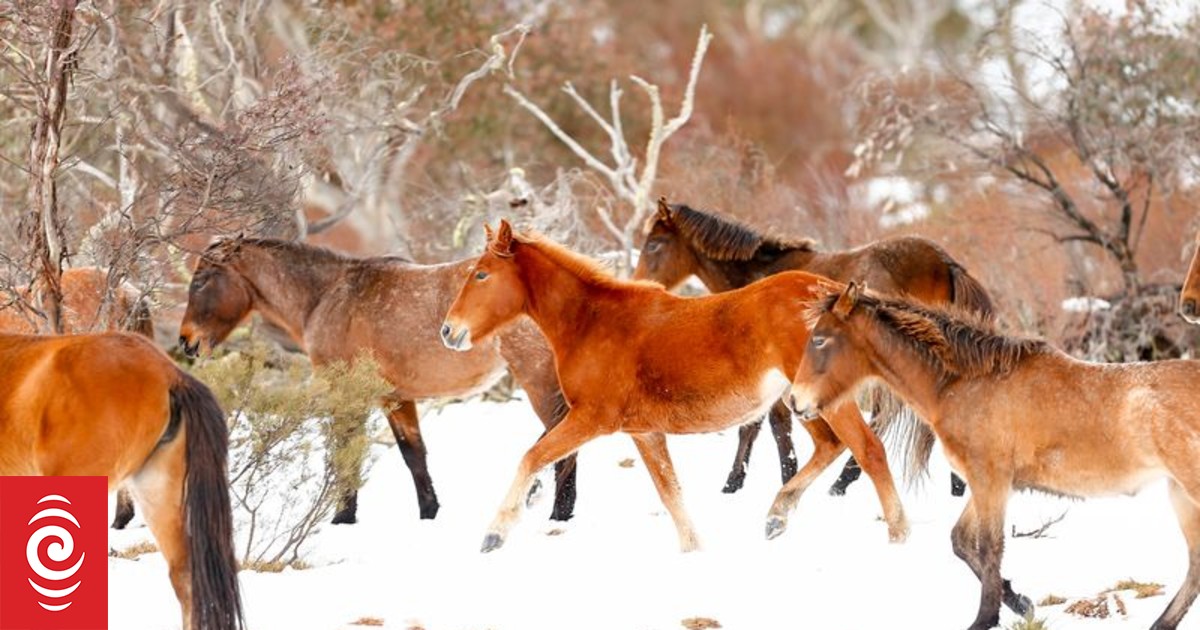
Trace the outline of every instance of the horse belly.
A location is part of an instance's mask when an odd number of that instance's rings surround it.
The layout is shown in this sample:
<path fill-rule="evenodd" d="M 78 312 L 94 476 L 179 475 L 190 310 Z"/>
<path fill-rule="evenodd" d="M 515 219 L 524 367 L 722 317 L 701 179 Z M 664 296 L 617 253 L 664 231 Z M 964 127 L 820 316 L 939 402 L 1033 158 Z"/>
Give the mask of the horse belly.
<path fill-rule="evenodd" d="M 1149 484 L 1165 475 L 1167 470 L 1153 462 L 1142 462 L 1133 457 L 1096 457 L 1062 448 L 1050 448 L 1038 453 L 1035 461 L 1019 468 L 1016 472 L 1014 486 L 1020 489 L 1032 489 L 1070 496 L 1089 497 L 1124 495 L 1133 495 Z"/>
<path fill-rule="evenodd" d="M 451 352 L 444 349 L 441 353 L 427 355 L 424 360 L 416 359 L 405 362 L 401 374 L 396 374 L 396 370 L 385 370 L 389 380 L 396 388 L 396 392 L 405 399 L 448 398 L 466 398 L 485 392 L 498 382 L 508 369 L 494 345 L 489 343 L 465 353 Z"/>
<path fill-rule="evenodd" d="M 758 383 L 714 393 L 697 401 L 661 405 L 660 415 L 665 418 L 666 433 L 701 433 L 718 431 L 734 426 L 738 426 L 761 419 L 786 391 L 791 382 L 780 370 L 768 370 L 760 379 Z"/>

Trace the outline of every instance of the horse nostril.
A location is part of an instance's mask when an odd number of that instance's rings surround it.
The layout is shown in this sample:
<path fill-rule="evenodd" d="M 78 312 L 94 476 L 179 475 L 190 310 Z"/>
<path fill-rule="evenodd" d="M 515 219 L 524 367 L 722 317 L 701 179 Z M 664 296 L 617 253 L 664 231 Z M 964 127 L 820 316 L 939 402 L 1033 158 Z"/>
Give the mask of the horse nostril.
<path fill-rule="evenodd" d="M 451 332 L 451 328 L 449 324 L 443 324 L 441 331 L 441 338 L 449 340 Z"/>
<path fill-rule="evenodd" d="M 1196 300 L 1190 298 L 1185 300 L 1182 305 L 1181 310 L 1184 315 L 1196 315 L 1197 307 Z"/>
<path fill-rule="evenodd" d="M 187 339 L 183 335 L 179 335 L 178 342 L 180 347 L 186 350 L 188 343 Z"/>

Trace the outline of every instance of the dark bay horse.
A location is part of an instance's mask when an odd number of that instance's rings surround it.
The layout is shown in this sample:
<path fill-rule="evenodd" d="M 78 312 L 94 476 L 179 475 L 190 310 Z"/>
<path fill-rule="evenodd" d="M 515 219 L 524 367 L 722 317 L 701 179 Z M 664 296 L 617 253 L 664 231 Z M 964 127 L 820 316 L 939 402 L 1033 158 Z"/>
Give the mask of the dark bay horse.
<path fill-rule="evenodd" d="M 674 296 L 657 283 L 618 281 L 588 259 L 539 237 L 515 235 L 507 221 L 502 221 L 480 260 L 462 270 L 464 284 L 441 329 L 443 341 L 450 348 L 468 353 L 503 332 L 505 324 L 525 314 L 535 321 L 553 348 L 559 380 L 570 409 L 564 419 L 529 449 L 483 543 L 484 553 L 500 547 L 518 515 L 524 495 L 538 469 L 572 454 L 584 444 L 599 436 L 623 431 L 631 436 L 673 521 L 684 552 L 698 548 L 698 539 L 682 504 L 664 434 L 713 432 L 757 417 L 782 396 L 789 376 L 798 367 L 808 332 L 798 310 L 821 279 L 803 272 L 782 273 L 739 290 L 694 298 Z M 908 525 L 879 439 L 867 428 L 853 400 L 828 411 L 824 420 L 805 424 L 815 444 L 813 457 L 781 490 L 777 503 L 789 511 L 812 480 L 849 445 L 875 484 L 893 542 L 907 537 Z"/>
<path fill-rule="evenodd" d="M 528 395 L 536 413 L 547 428 L 554 426 L 566 411 L 554 372 L 553 357 L 541 334 L 528 322 L 465 355 L 446 352 L 438 340 L 437 329 L 471 260 L 440 265 L 419 265 L 393 257 L 353 258 L 319 247 L 284 240 L 238 238 L 216 242 L 203 253 L 193 276 L 179 340 L 186 354 L 195 355 L 220 343 L 254 311 L 283 332 L 318 365 L 355 359 L 363 351 L 371 352 L 385 379 L 396 388 L 382 403 L 399 448 L 415 483 L 421 519 L 435 518 L 439 505 L 429 473 L 415 403 L 419 399 L 467 396 L 487 389 L 504 374 L 507 365 Z M 574 511 L 574 459 L 560 463 L 556 469 L 557 492 L 552 518 L 567 521 Z M 344 497 L 333 522 L 350 524 L 356 520 L 357 494 Z"/>
<path fill-rule="evenodd" d="M 1188 571 L 1182 587 L 1152 627 L 1159 630 L 1175 629 L 1200 590 L 1200 441 L 1199 361 L 1180 360 L 1122 364 L 1090 363 L 1076 360 L 1043 341 L 1004 336 L 977 319 L 864 293 L 855 284 L 831 287 L 812 302 L 807 312 L 815 323 L 804 359 L 796 375 L 790 400 L 807 418 L 851 398 L 854 387 L 866 378 L 881 379 L 919 412 L 937 435 L 951 464 L 963 474 L 972 491 L 966 507 L 952 532 L 953 550 L 981 580 L 981 602 L 971 630 L 996 627 L 1001 601 L 1021 615 L 1033 612 L 1030 600 L 1016 593 L 1000 573 L 1007 499 L 1014 490 L 1036 490 L 1077 497 L 1134 493 L 1156 479 L 1168 478 L 1170 496 L 1188 547 Z"/>
<path fill-rule="evenodd" d="M 108 319 L 102 322 L 108 283 L 107 271 L 94 267 L 78 267 L 64 270 L 61 278 L 64 333 L 70 334 L 104 330 L 113 331 L 122 330 L 139 333 L 150 340 L 154 340 L 154 329 L 148 306 L 136 288 L 127 284 L 120 285 L 112 293 Z M 0 305 L 0 333 L 33 334 L 40 332 L 36 314 L 22 310 L 17 302 Z M 134 504 L 128 493 L 122 489 L 117 494 L 117 508 L 112 527 L 122 530 L 134 516 Z M 32 292 L 27 287 L 17 289 L 22 300 L 29 300 Z"/>
<path fill-rule="evenodd" d="M 717 215 L 660 199 L 643 245 L 634 278 L 655 280 L 672 289 L 694 274 L 714 293 L 742 287 L 780 271 L 805 271 L 842 281 L 863 280 L 873 289 L 887 294 L 905 295 L 929 304 L 951 304 L 990 317 L 994 308 L 986 289 L 937 244 L 925 238 L 906 236 L 883 239 L 852 250 L 825 252 L 818 250 L 813 241 L 770 238 L 750 228 Z M 772 407 L 769 416 L 780 459 L 784 483 L 796 472 L 796 458 L 791 435 L 791 415 L 782 402 Z M 740 426 L 738 451 L 723 492 L 733 493 L 742 487 L 752 447 L 763 423 L 759 421 Z M 862 471 L 852 456 L 829 493 L 841 496 Z M 952 494 L 962 496 L 964 488 L 960 479 L 952 477 Z M 925 444 L 917 449 L 928 451 L 930 437 L 923 427 Z"/>
<path fill-rule="evenodd" d="M 1196 237 L 1196 253 L 1194 253 L 1182 287 L 1179 304 L 1179 312 L 1184 319 L 1193 324 L 1200 324 L 1200 232 Z"/>
<path fill-rule="evenodd" d="M 171 582 L 182 609 L 182 628 L 196 630 L 233 630 L 243 627 L 234 545 L 226 462 L 228 435 L 225 415 L 207 387 L 178 368 L 161 350 L 141 336 L 119 333 L 64 336 L 0 335 L 0 475 L 107 476 L 110 491 L 123 484 L 131 488 L 169 569 Z"/>

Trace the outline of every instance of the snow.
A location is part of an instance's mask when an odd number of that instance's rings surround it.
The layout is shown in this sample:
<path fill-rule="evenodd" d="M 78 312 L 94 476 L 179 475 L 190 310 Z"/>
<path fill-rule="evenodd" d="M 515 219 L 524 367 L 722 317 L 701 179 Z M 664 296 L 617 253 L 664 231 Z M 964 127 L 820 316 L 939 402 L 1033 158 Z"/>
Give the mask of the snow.
<path fill-rule="evenodd" d="M 890 545 L 874 491 L 865 476 L 840 499 L 825 494 L 843 462 L 827 471 L 801 500 L 781 538 L 764 540 L 764 516 L 779 485 L 777 458 L 766 430 L 758 441 L 744 490 L 732 496 L 720 493 L 736 446 L 736 432 L 669 438 L 686 505 L 701 537 L 702 551 L 680 554 L 675 531 L 629 438 L 618 434 L 586 444 L 580 456 L 579 497 L 575 519 L 565 525 L 547 521 L 553 494 L 548 474 L 542 501 L 525 512 L 502 549 L 484 556 L 477 549 L 522 455 L 542 431 L 527 404 L 471 402 L 424 414 L 422 424 L 442 510 L 435 521 L 419 521 L 411 480 L 396 448 L 375 447 L 379 457 L 360 496 L 359 525 L 323 527 L 306 558 L 315 568 L 274 574 L 241 572 L 249 625 L 255 629 L 346 629 L 363 616 L 382 619 L 384 628 L 445 630 L 678 630 L 686 617 L 710 617 L 727 629 L 812 628 L 963 628 L 975 617 L 979 583 L 951 551 L 948 535 L 965 501 L 948 495 L 948 468 L 938 452 L 925 484 L 902 492 L 913 530 L 907 543 Z M 1136 496 L 1078 502 L 1032 494 L 1016 495 L 1010 503 L 1008 525 L 1029 531 L 1066 510 L 1066 518 L 1041 539 L 1008 538 L 1003 573 L 1036 602 L 1051 593 L 1070 598 L 1090 597 L 1126 578 L 1165 583 L 1167 595 L 1142 599 L 1123 594 L 1129 613 L 1102 620 L 1073 618 L 1059 606 L 1038 609 L 1053 630 L 1145 628 L 1161 613 L 1186 571 L 1185 547 L 1161 482 Z M 178 628 L 178 610 L 160 554 L 134 560 L 110 559 L 110 626 L 126 630 Z M 111 533 L 110 545 L 120 550 L 150 535 L 137 518 L 134 530 Z M 798 427 L 796 443 L 803 461 L 812 448 Z M 1180 627 L 1200 628 L 1198 612 Z M 638 462 L 630 469 L 617 464 L 628 457 Z M 1003 626 L 1017 619 L 1005 608 Z"/>
<path fill-rule="evenodd" d="M 1107 310 L 1111 308 L 1111 303 L 1106 300 L 1100 298 L 1083 296 L 1085 297 L 1073 297 L 1064 299 L 1061 304 L 1062 310 L 1067 312 L 1084 313 L 1092 313 Z"/>

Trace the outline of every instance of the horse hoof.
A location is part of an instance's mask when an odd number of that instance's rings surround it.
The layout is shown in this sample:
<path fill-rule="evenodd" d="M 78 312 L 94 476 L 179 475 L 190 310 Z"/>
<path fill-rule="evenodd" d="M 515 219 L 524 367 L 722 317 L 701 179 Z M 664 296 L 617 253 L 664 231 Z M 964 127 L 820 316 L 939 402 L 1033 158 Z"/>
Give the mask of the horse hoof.
<path fill-rule="evenodd" d="M 345 509 L 336 513 L 330 522 L 335 525 L 344 524 L 355 524 L 357 521 L 356 514 L 356 510 Z"/>
<path fill-rule="evenodd" d="M 134 515 L 132 512 L 126 513 L 118 511 L 111 524 L 111 528 L 117 530 L 123 530 L 131 521 Z"/>
<path fill-rule="evenodd" d="M 485 538 L 481 547 L 481 553 L 488 553 L 500 548 L 504 544 L 504 540 L 499 534 L 493 533 L 488 533 Z"/>
<path fill-rule="evenodd" d="M 435 519 L 440 507 L 439 504 L 435 503 L 428 506 L 422 506 L 420 509 L 420 519 L 425 520 Z"/>
<path fill-rule="evenodd" d="M 1034 613 L 1034 605 L 1031 599 L 1023 595 L 1014 593 L 1010 596 L 1005 596 L 1004 601 L 1005 605 L 1018 615 L 1027 618 L 1031 617 Z"/>
<path fill-rule="evenodd" d="M 844 496 L 846 492 L 846 487 L 840 484 L 836 483 L 829 488 L 828 493 L 831 496 Z"/>
<path fill-rule="evenodd" d="M 772 516 L 767 519 L 765 531 L 767 540 L 773 540 L 784 532 L 786 528 L 786 520 L 777 516 Z"/>
<path fill-rule="evenodd" d="M 905 543 L 909 535 L 909 529 L 906 525 L 901 528 L 893 528 L 889 527 L 889 542 L 895 544 Z"/>
<path fill-rule="evenodd" d="M 737 492 L 744 486 L 744 474 L 738 475 L 731 474 L 722 490 L 723 493 L 728 494 L 732 494 Z"/>

